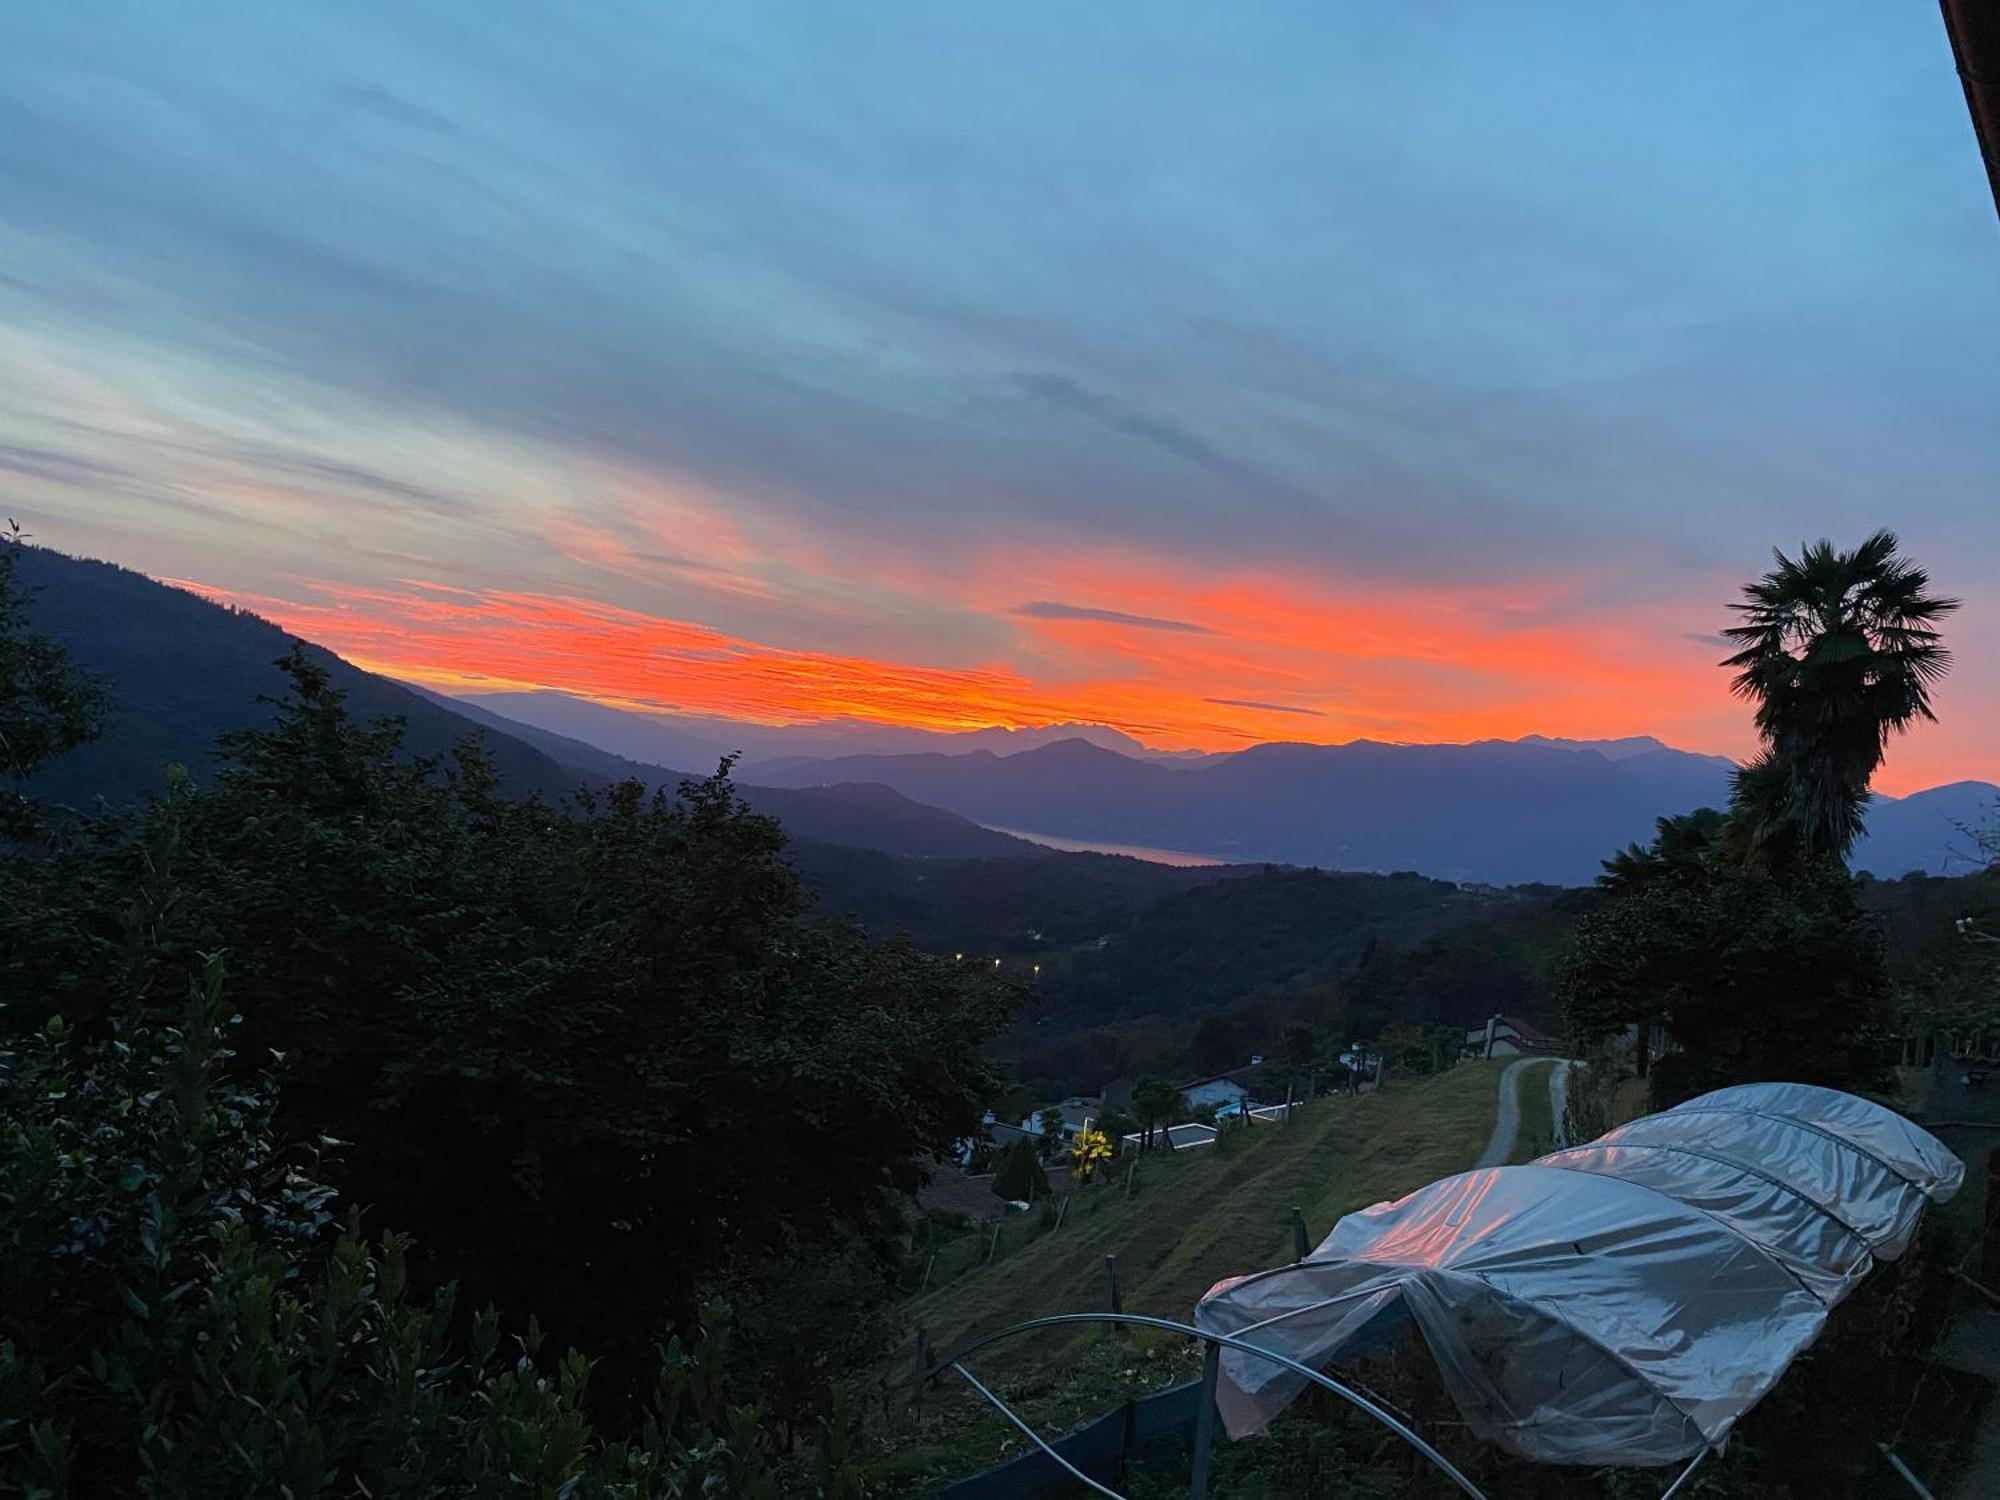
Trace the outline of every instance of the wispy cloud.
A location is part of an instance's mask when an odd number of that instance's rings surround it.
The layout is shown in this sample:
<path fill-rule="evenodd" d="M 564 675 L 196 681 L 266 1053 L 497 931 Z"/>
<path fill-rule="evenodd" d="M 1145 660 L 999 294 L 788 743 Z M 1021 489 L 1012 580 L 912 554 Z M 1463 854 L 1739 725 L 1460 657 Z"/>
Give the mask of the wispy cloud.
<path fill-rule="evenodd" d="M 1164 576 L 1130 583 L 1163 603 L 1197 607 L 1156 616 L 1108 610 L 1123 617 L 1173 619 L 1184 613 L 1216 620 L 1216 629 L 1196 634 L 1139 629 L 1101 647 L 1096 641 L 1060 673 L 995 662 L 949 667 L 917 657 L 807 649 L 716 628 L 692 619 L 547 590 L 434 583 L 406 573 L 402 581 L 362 585 L 297 576 L 268 591 L 196 587 L 268 617 L 375 670 L 441 687 L 478 683 L 558 689 L 600 701 L 772 721 L 842 717 L 943 728 L 1083 722 L 1107 723 L 1167 748 L 1214 748 L 1269 736 L 1274 716 L 1313 717 L 1323 738 L 1374 737 L 1454 741 L 1582 724 L 1633 733 L 1728 700 L 1717 675 L 1687 662 L 1672 633 L 1620 628 L 1585 637 L 1554 627 L 1511 628 L 1504 601 L 1457 602 L 1448 613 L 1422 598 L 1375 592 L 1364 598 L 1316 598 L 1280 577 L 1191 587 Z M 1338 681 L 1339 705 L 1316 709 L 1285 697 L 1323 694 Z M 1629 689 L 1633 670 L 1647 675 L 1650 696 L 1636 705 Z M 1216 692 L 1221 683 L 1267 688 L 1264 696 Z"/>
<path fill-rule="evenodd" d="M 1053 601 L 1034 601 L 1016 607 L 1011 613 L 1030 618 L 1063 621 L 1095 622 L 1146 629 L 1196 634 L 1212 634 L 1208 627 L 1193 622 L 1128 613 L 1115 610 L 1079 606 Z"/>
<path fill-rule="evenodd" d="M 1050 372 L 1026 372 L 1013 376 L 1020 388 L 1052 410 L 1081 417 L 1228 482 L 1237 491 L 1293 508 L 1313 508 L 1319 503 L 1310 492 L 1237 455 L 1181 423 L 1140 410 L 1128 402 L 1086 386 L 1068 375 Z"/>
<path fill-rule="evenodd" d="M 1307 707 L 1274 703 L 1255 700 L 1220 697 L 1211 697 L 1204 701 L 1219 705 L 1237 707 L 1266 712 L 1272 712 L 1320 717 L 1326 717 L 1323 711 Z"/>

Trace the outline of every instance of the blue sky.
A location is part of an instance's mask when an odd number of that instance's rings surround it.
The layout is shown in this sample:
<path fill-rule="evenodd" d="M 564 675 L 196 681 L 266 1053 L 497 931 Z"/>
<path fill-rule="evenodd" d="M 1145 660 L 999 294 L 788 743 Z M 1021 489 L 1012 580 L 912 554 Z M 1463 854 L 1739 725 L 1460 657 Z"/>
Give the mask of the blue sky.
<path fill-rule="evenodd" d="M 2000 773 L 2000 229 L 1934 9 L 1855 4 L 1008 5 L 19 5 L 0 12 L 0 501 L 42 539 L 237 597 L 376 666 L 440 682 L 551 685 L 618 700 L 782 717 L 844 711 L 923 722 L 1101 717 L 1167 743 L 1653 731 L 1707 749 L 1748 748 L 1709 641 L 1733 589 L 1779 545 L 1891 526 L 1966 606 L 1943 724 L 1897 749 L 1892 785 Z"/>

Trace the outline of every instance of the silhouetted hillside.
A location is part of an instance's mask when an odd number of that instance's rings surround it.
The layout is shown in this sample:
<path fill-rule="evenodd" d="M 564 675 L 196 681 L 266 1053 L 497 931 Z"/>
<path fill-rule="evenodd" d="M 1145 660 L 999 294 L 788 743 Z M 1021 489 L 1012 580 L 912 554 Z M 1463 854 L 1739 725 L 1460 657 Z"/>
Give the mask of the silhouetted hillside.
<path fill-rule="evenodd" d="M 132 803 L 161 786 L 165 766 L 178 762 L 200 781 L 213 772 L 216 737 L 226 730 L 270 722 L 273 709 L 259 698 L 283 693 L 286 683 L 274 664 L 291 650 L 297 638 L 260 617 L 203 599 L 121 567 L 32 547 L 23 549 L 18 575 L 31 594 L 31 627 L 54 638 L 110 690 L 110 716 L 103 736 L 42 770 L 34 786 L 42 797 L 79 806 Z M 713 764 L 667 768 L 630 762 L 582 743 L 522 727 L 362 670 L 309 642 L 307 652 L 328 671 L 356 717 L 400 716 L 412 755 L 441 756 L 469 734 L 479 734 L 508 792 L 560 798 L 582 786 L 635 775 L 655 787 L 714 770 Z M 983 828 L 954 813 L 920 806 L 885 786 L 817 790 L 740 788 L 753 807 L 781 819 L 792 837 L 924 856 L 965 857 L 1016 855 L 1046 857 L 1039 847 Z"/>
<path fill-rule="evenodd" d="M 737 791 L 754 809 L 780 820 L 792 838 L 928 858 L 1043 858 L 1049 852 L 1038 845 L 982 827 L 960 815 L 921 804 L 881 784 L 843 784 L 827 788 L 797 789 L 746 784 L 738 780 Z M 507 718 L 475 702 L 457 700 L 419 688 L 416 693 L 488 730 L 520 740 L 561 763 L 604 781 L 637 779 L 654 788 L 671 788 L 683 779 L 710 774 L 723 751 L 707 762 L 666 765 L 633 760 L 579 740 Z"/>
<path fill-rule="evenodd" d="M 227 729 L 269 723 L 273 712 L 259 697 L 282 694 L 287 683 L 274 664 L 291 650 L 297 638 L 260 617 L 224 606 L 118 566 L 30 547 L 19 558 L 19 580 L 31 592 L 30 627 L 55 639 L 110 690 L 110 714 L 103 736 L 44 769 L 34 783 L 38 795 L 80 806 L 134 801 L 161 786 L 164 767 L 181 763 L 200 781 L 213 771 L 215 737 Z M 329 672 L 357 717 L 398 716 L 406 721 L 406 746 L 416 755 L 442 755 L 477 726 L 403 686 L 355 667 L 323 648 L 308 643 L 307 652 Z M 508 790 L 558 797 L 573 791 L 582 777 L 519 740 L 487 733 L 486 746 Z"/>
<path fill-rule="evenodd" d="M 1254 995 L 1296 992 L 1333 981 L 1353 970 L 1374 944 L 1413 944 L 1452 924 L 1472 921 L 1539 898 L 1466 892 L 1452 884 L 1416 875 L 1331 874 L 1313 870 L 1262 869 L 1241 879 L 1209 883 L 1159 900 L 1101 946 L 1085 947 L 1046 971 L 1043 985 L 1047 1021 L 1085 1015 L 1098 1022 L 1145 1015 L 1182 1019 Z"/>
<path fill-rule="evenodd" d="M 999 956 L 1017 965 L 1037 962 L 1126 930 L 1141 913 L 1161 898 L 1254 873 L 1252 866 L 1173 867 L 1123 856 L 1042 852 L 1035 858 L 918 859 L 807 840 L 793 840 L 791 857 L 809 886 L 821 893 L 823 911 L 852 916 L 874 935 L 886 938 L 901 933 L 934 952 L 962 952 L 983 962 Z"/>
<path fill-rule="evenodd" d="M 1004 1051 L 1023 1079 L 1045 1094 L 1094 1090 L 1113 1078 L 1156 1072 L 1185 1076 L 1239 1064 L 1252 1053 L 1273 1051 L 1291 1024 L 1355 1037 L 1378 1036 L 1390 1025 L 1471 1024 L 1498 1010 L 1538 1018 L 1557 1028 L 1548 981 L 1583 893 L 1531 887 L 1505 891 L 1471 891 L 1416 875 L 1330 874 L 1314 870 L 1260 869 L 1237 879 L 1213 882 L 1162 898 L 1101 940 L 1085 943 L 1043 964 L 1040 1009 L 1015 1025 Z"/>

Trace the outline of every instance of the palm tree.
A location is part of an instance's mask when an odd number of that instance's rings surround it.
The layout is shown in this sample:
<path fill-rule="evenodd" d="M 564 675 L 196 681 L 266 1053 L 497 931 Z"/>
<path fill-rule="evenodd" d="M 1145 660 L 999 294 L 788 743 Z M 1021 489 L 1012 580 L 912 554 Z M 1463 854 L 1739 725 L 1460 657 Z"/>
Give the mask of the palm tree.
<path fill-rule="evenodd" d="M 1697 871 L 1725 847 L 1726 821 L 1723 813 L 1705 806 L 1687 814 L 1657 818 L 1655 839 L 1647 847 L 1634 842 L 1602 863 L 1604 873 L 1598 877 L 1599 885 L 1608 889 L 1632 890 L 1655 878 Z"/>
<path fill-rule="evenodd" d="M 1756 724 L 1766 748 L 1736 775 L 1734 809 L 1755 855 L 1771 860 L 1795 853 L 1807 861 L 1843 861 L 1862 829 L 1869 782 L 1884 758 L 1888 737 L 1934 717 L 1928 693 L 1950 666 L 1937 625 L 1960 601 L 1931 595 L 1927 572 L 1897 555 L 1898 537 L 1883 529 L 1850 552 L 1839 552 L 1825 539 L 1802 549 L 1796 560 L 1774 551 L 1777 566 L 1745 590 L 1741 623 L 1723 632 L 1740 649 L 1722 664 L 1738 670 L 1732 690 L 1756 704 Z"/>
<path fill-rule="evenodd" d="M 1142 1149 L 1151 1149 L 1157 1129 L 1164 1120 L 1171 1127 L 1167 1118 L 1182 1103 L 1179 1091 L 1167 1080 L 1149 1075 L 1140 1079 L 1134 1088 L 1131 1102 L 1133 1110 L 1142 1122 Z M 1173 1145 L 1170 1133 L 1166 1138 L 1169 1149 Z"/>

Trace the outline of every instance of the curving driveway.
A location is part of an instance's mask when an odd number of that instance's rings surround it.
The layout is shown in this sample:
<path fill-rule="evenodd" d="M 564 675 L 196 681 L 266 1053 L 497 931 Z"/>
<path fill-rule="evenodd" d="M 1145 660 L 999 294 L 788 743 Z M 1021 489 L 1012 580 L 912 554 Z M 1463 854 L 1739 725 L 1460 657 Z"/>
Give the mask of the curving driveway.
<path fill-rule="evenodd" d="M 1500 1077 L 1497 1114 L 1493 1134 L 1474 1168 L 1487 1168 L 1506 1164 L 1514 1154 L 1520 1126 L 1520 1089 L 1525 1071 L 1539 1065 L 1552 1064 L 1554 1069 L 1548 1083 L 1557 1145 L 1563 1144 L 1563 1121 L 1566 1110 L 1566 1090 L 1569 1062 L 1549 1057 L 1522 1057 L 1509 1064 Z"/>

